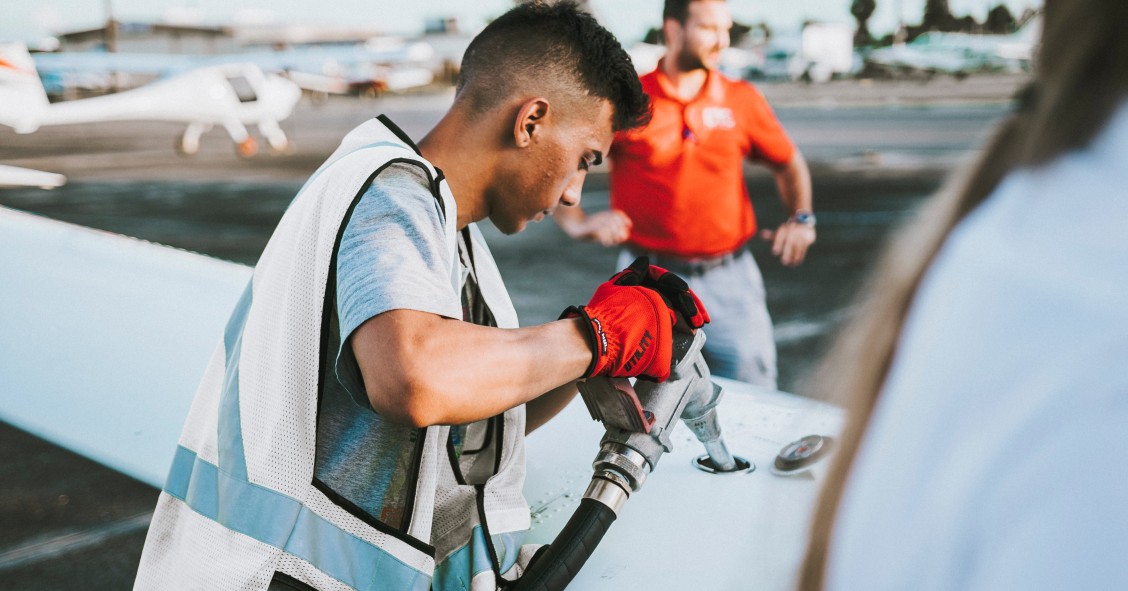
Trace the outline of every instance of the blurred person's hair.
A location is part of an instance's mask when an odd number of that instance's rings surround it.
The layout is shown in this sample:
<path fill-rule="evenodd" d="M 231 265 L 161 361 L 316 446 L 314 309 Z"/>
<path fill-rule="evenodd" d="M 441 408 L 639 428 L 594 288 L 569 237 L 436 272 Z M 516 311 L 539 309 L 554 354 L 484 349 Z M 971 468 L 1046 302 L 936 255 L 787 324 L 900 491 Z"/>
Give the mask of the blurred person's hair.
<path fill-rule="evenodd" d="M 665 0 L 663 12 L 663 20 L 672 19 L 684 25 L 688 18 L 689 5 L 694 2 L 703 1 L 719 1 L 723 2 L 727 0 Z"/>
<path fill-rule="evenodd" d="M 961 174 L 956 174 L 905 228 L 901 229 L 886 249 L 875 273 L 863 287 L 855 318 L 845 327 L 812 382 L 812 395 L 844 405 L 850 414 L 813 517 L 806 557 L 800 575 L 800 590 L 822 589 L 828 550 L 843 489 L 860 441 L 887 376 L 909 308 L 922 277 L 954 226 L 988 197 L 1009 171 L 1043 165 L 1071 150 L 1085 147 L 1105 125 L 1119 104 L 1128 97 L 1128 35 L 1122 34 L 1123 23 L 1128 22 L 1128 3 L 1123 0 L 1045 0 L 1041 45 L 1036 58 L 1034 79 L 1017 98 L 1015 111 L 999 125 L 980 158 Z"/>
<path fill-rule="evenodd" d="M 577 105 L 597 99 L 607 99 L 614 109 L 613 126 L 616 131 L 644 126 L 650 119 L 650 106 L 629 56 L 612 34 L 570 0 L 555 2 L 535 0 L 518 6 L 493 21 L 471 41 L 463 57 L 456 95 L 465 100 L 474 112 L 483 113 L 496 108 L 513 96 L 545 96 L 559 105 Z"/>

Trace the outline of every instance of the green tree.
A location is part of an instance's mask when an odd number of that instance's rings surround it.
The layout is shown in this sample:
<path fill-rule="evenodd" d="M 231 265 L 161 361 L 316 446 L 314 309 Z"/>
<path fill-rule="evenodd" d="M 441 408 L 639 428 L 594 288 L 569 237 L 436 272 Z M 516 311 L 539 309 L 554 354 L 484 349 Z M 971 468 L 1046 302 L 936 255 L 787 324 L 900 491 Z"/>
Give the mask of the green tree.
<path fill-rule="evenodd" d="M 1005 5 L 1000 4 L 989 10 L 985 23 L 985 29 L 990 33 L 1004 34 L 1014 32 L 1016 24 L 1015 18 Z"/>
<path fill-rule="evenodd" d="M 947 31 L 952 29 L 955 20 L 949 8 L 948 0 L 926 0 L 924 8 L 924 12 L 921 27 L 924 31 L 931 30 Z"/>
<path fill-rule="evenodd" d="M 867 22 L 875 10 L 876 6 L 876 0 L 852 0 L 850 9 L 851 13 L 858 21 L 858 25 L 854 40 L 855 47 L 870 46 L 873 42 L 872 36 L 868 30 Z"/>

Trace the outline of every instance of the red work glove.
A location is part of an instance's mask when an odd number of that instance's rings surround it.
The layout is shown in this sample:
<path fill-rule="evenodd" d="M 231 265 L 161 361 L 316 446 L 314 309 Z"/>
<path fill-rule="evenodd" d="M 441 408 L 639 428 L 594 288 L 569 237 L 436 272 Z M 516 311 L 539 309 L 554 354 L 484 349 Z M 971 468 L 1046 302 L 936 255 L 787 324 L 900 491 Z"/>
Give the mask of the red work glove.
<path fill-rule="evenodd" d="M 639 257 L 626 269 L 613 277 L 611 281 L 620 285 L 640 285 L 656 291 L 661 295 L 666 304 L 676 315 L 675 328 L 688 332 L 692 332 L 710 322 L 709 314 L 701 301 L 681 277 L 660 267 L 648 264 L 648 257 Z"/>
<path fill-rule="evenodd" d="M 635 376 L 660 382 L 667 380 L 671 372 L 673 315 L 656 291 L 636 285 L 620 286 L 608 281 L 599 286 L 586 306 L 570 307 L 563 312 L 562 318 L 581 317 L 593 350 L 593 358 L 584 376 L 628 377 Z"/>
<path fill-rule="evenodd" d="M 672 357 L 672 330 L 676 323 L 680 329 L 691 331 L 708 322 L 708 313 L 682 279 L 660 268 L 649 266 L 647 257 L 640 257 L 629 267 L 598 287 L 587 306 L 567 308 L 561 317 L 582 317 L 593 349 L 593 359 L 584 376 L 630 377 L 634 376 L 658 382 L 665 381 L 670 376 Z"/>

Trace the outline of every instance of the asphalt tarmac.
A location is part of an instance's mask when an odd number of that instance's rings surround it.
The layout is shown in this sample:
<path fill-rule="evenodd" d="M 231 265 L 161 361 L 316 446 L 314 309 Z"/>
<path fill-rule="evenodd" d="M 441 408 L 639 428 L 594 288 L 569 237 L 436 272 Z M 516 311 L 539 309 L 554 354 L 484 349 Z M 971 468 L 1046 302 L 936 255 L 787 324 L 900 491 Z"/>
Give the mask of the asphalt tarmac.
<path fill-rule="evenodd" d="M 784 269 L 761 243 L 752 246 L 764 274 L 779 347 L 781 388 L 803 394 L 807 377 L 847 314 L 856 290 L 892 228 L 907 218 L 950 172 L 975 155 L 1021 81 L 1020 77 L 928 83 L 838 83 L 829 86 L 767 85 L 762 88 L 812 167 L 819 237 L 804 266 Z M 295 152 L 276 156 L 264 153 L 242 161 L 220 129 L 205 135 L 200 155 L 183 159 L 171 148 L 178 126 L 158 123 L 106 123 L 49 128 L 27 137 L 0 127 L 0 162 L 66 174 L 71 182 L 57 190 L 0 190 L 0 205 L 133 236 L 253 265 L 293 194 L 349 128 L 383 111 L 416 138 L 426 132 L 451 101 L 444 92 L 364 101 L 337 98 L 320 105 L 305 103 L 282 127 L 295 142 Z M 2 589 L 125 589 L 131 586 L 156 490 L 0 422 L 0 578 Z M 594 286 L 612 273 L 617 250 L 571 241 L 549 220 L 508 238 L 482 224 L 524 325 L 553 320 L 566 305 L 585 302 Z M 771 176 L 751 166 L 745 178 L 763 226 L 769 227 L 783 220 Z M 585 187 L 584 206 L 592 211 L 607 208 L 607 177 L 596 172 Z"/>

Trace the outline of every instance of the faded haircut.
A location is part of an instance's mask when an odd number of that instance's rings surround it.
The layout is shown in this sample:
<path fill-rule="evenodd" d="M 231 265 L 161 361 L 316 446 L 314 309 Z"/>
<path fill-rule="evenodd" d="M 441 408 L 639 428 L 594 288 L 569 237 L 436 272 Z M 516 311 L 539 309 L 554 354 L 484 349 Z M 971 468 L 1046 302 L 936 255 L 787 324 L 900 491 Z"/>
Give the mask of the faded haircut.
<path fill-rule="evenodd" d="M 534 0 L 511 9 L 495 20 L 473 39 L 463 57 L 457 90 L 458 98 L 467 100 L 472 110 L 481 113 L 496 107 L 513 95 L 544 92 L 548 96 L 555 95 L 566 102 L 596 99 L 607 99 L 613 107 L 613 126 L 616 131 L 641 127 L 650 121 L 650 105 L 630 58 L 612 34 L 570 0 L 556 2 Z"/>
<path fill-rule="evenodd" d="M 706 0 L 665 0 L 663 12 L 663 20 L 672 19 L 683 25 L 685 24 L 688 18 L 689 5 L 693 2 Z M 727 1 L 725 0 L 713 0 L 716 1 Z"/>

